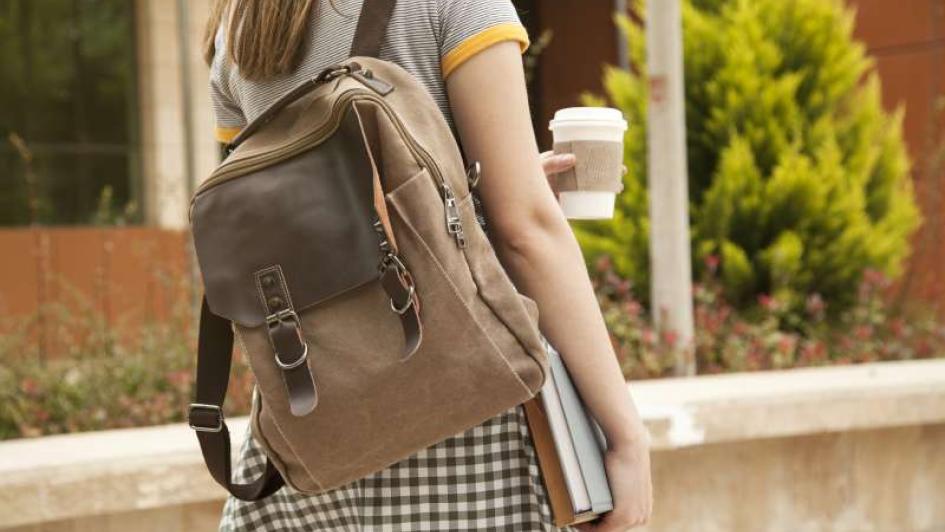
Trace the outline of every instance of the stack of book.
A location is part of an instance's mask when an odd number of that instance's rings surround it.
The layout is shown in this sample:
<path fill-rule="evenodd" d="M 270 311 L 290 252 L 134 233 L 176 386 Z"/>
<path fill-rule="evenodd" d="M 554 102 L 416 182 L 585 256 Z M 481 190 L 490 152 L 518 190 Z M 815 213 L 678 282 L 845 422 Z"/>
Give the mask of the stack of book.
<path fill-rule="evenodd" d="M 549 361 L 549 373 L 539 395 L 524 404 L 527 419 L 556 526 L 561 527 L 589 521 L 613 509 L 613 501 L 604 466 L 603 454 L 606 449 L 606 440 L 597 423 L 588 413 L 576 390 L 559 353 L 545 340 Z"/>

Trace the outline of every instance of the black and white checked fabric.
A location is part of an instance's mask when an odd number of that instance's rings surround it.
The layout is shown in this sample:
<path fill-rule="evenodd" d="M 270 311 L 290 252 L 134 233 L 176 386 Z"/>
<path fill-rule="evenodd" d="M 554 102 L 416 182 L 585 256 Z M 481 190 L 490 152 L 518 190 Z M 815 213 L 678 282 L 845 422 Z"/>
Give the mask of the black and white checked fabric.
<path fill-rule="evenodd" d="M 533 445 L 528 431 L 523 407 L 519 405 L 475 427 L 438 443 L 379 472 L 350 484 L 319 495 L 303 495 L 285 487 L 269 498 L 251 503 L 229 498 L 225 505 L 220 526 L 222 532 L 329 531 L 347 532 L 362 531 L 510 531 L 519 532 L 573 530 L 556 528 L 553 524 Z M 243 445 L 236 476 L 242 483 L 260 474 L 264 465 L 264 454 L 249 436 Z"/>

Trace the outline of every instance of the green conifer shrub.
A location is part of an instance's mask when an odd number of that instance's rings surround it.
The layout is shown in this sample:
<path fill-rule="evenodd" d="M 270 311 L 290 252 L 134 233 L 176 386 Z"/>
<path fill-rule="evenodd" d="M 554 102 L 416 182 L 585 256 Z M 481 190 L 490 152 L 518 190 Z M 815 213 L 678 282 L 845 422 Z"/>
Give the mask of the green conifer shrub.
<path fill-rule="evenodd" d="M 683 19 L 686 115 L 693 267 L 698 278 L 707 261 L 717 261 L 726 297 L 741 308 L 754 306 L 760 294 L 771 294 L 786 308 L 799 309 L 811 293 L 824 297 L 831 313 L 847 307 L 854 299 L 864 271 L 873 269 L 895 278 L 910 250 L 909 238 L 920 222 L 911 184 L 910 165 L 901 134 L 902 109 L 890 114 L 882 109 L 879 82 L 862 44 L 853 39 L 853 12 L 834 0 L 683 0 Z M 607 99 L 586 95 L 586 103 L 613 105 L 623 110 L 631 124 L 625 139 L 625 159 L 628 170 L 613 221 L 572 223 L 589 261 L 608 254 L 617 272 L 631 281 L 638 296 L 646 300 L 649 268 L 646 175 L 646 118 L 645 35 L 642 28 L 623 16 L 617 19 L 628 40 L 632 71 L 607 66 L 603 75 Z"/>

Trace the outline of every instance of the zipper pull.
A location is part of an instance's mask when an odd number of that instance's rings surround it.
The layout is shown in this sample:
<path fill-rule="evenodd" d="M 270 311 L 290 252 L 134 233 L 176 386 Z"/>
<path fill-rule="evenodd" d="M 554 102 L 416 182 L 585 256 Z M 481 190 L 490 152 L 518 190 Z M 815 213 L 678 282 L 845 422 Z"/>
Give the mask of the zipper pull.
<path fill-rule="evenodd" d="M 466 242 L 463 228 L 456 199 L 454 194 L 447 183 L 443 181 L 442 186 L 442 190 L 445 208 L 445 219 L 447 232 L 453 236 L 459 248 L 466 248 Z"/>
<path fill-rule="evenodd" d="M 360 69 L 354 69 L 350 72 L 350 76 L 362 83 L 362 84 L 376 92 L 382 96 L 385 96 L 394 90 L 393 85 L 379 78 L 376 78 L 371 70 L 359 68 Z"/>

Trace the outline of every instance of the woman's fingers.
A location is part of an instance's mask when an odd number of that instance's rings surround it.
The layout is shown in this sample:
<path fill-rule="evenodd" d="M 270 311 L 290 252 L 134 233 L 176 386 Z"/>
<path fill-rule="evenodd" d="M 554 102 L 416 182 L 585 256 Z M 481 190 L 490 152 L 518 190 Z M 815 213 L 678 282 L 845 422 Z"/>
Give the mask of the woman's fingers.
<path fill-rule="evenodd" d="M 545 175 L 549 177 L 568 170 L 574 167 L 576 163 L 576 157 L 572 154 L 555 154 L 551 151 L 541 153 L 540 158 Z"/>

